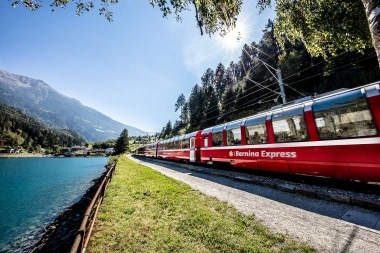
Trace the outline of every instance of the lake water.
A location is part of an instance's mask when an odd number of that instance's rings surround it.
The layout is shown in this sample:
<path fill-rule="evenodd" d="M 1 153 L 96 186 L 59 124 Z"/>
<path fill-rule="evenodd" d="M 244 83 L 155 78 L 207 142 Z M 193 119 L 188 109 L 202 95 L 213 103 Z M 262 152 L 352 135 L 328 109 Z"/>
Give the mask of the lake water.
<path fill-rule="evenodd" d="M 42 158 L 0 158 L 0 252 L 8 252 L 21 251 L 25 250 L 26 245 L 32 246 L 42 237 L 45 227 L 51 223 L 56 217 L 68 207 L 79 200 L 91 185 L 92 180 L 99 177 L 105 170 L 105 166 L 108 159 L 104 157 L 90 158 Z"/>

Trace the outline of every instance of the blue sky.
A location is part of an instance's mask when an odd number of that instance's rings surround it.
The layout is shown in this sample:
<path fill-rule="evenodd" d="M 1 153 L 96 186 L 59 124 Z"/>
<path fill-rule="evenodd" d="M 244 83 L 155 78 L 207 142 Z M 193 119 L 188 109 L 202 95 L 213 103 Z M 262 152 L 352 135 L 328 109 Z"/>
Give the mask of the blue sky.
<path fill-rule="evenodd" d="M 238 28 L 242 33 L 242 41 L 234 49 L 229 48 L 217 34 L 210 39 L 207 35 L 201 36 L 194 17 L 194 11 L 183 13 L 183 22 L 176 22 L 175 17 L 163 18 L 158 8 L 152 8 L 147 0 L 125 1 L 110 7 L 114 14 L 114 22 L 109 22 L 98 14 L 97 8 L 79 17 L 75 17 L 74 4 L 69 4 L 66 9 L 57 9 L 52 13 L 47 0 L 44 4 L 44 8 L 33 13 L 22 6 L 11 8 L 11 1 L 2 0 L 0 4 L 0 69 L 11 73 L 23 75 L 42 80 L 60 93 L 78 100 L 82 103 L 122 123 L 150 132 L 159 132 L 169 119 L 173 122 L 178 118 L 178 113 L 174 112 L 174 105 L 178 97 L 183 92 L 187 99 L 193 86 L 200 83 L 200 78 L 208 68 L 215 69 L 219 62 L 227 66 L 232 61 L 237 61 L 244 41 L 249 43 L 253 41 L 259 41 L 268 18 L 274 18 L 274 12 L 269 10 L 259 15 L 255 5 L 256 1 L 246 1 L 243 5 Z"/>

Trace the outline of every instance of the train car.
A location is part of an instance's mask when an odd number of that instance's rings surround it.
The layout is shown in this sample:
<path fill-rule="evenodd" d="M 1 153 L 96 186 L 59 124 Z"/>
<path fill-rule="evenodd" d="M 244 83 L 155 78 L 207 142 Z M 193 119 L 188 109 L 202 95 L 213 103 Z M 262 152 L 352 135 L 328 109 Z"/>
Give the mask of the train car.
<path fill-rule="evenodd" d="M 139 147 L 136 151 L 136 155 L 150 157 L 156 157 L 156 151 L 158 142 L 153 143 L 147 144 L 146 145 Z"/>
<path fill-rule="evenodd" d="M 149 144 L 146 145 L 145 156 L 148 157 L 157 157 L 157 148 L 158 142 L 153 143 Z"/>
<path fill-rule="evenodd" d="M 136 149 L 136 155 L 141 156 L 145 156 L 146 148 L 146 146 L 142 146 Z"/>
<path fill-rule="evenodd" d="M 201 131 L 198 131 L 184 135 L 179 136 L 175 136 L 169 139 L 165 140 L 159 142 L 157 148 L 157 157 L 168 160 L 190 162 L 200 162 L 200 145 L 199 141 L 201 140 Z"/>
<path fill-rule="evenodd" d="M 201 132 L 200 149 L 200 163 L 227 163 L 240 168 L 265 170 L 288 173 L 370 182 L 380 182 L 380 82 L 357 88 L 348 90 L 342 90 L 319 96 L 306 98 L 283 105 L 275 107 L 270 110 L 242 119 L 205 129 Z"/>

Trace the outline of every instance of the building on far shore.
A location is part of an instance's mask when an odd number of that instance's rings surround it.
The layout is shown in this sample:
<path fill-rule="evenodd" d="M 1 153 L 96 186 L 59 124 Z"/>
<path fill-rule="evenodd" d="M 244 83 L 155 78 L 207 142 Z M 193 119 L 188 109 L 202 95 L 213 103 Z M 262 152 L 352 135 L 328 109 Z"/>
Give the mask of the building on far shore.
<path fill-rule="evenodd" d="M 108 156 L 113 154 L 114 150 L 114 148 L 107 148 L 105 151 L 105 155 Z"/>
<path fill-rule="evenodd" d="M 64 156 L 68 157 L 75 156 L 86 156 L 88 151 L 86 147 L 74 146 L 69 149 L 71 150 L 66 152 L 65 151 Z"/>

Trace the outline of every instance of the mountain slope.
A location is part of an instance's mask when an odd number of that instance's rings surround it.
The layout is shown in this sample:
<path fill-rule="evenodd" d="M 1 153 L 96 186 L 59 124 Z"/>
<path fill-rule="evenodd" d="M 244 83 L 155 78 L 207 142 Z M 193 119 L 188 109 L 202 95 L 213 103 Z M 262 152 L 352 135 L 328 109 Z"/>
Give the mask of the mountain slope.
<path fill-rule="evenodd" d="M 82 104 L 77 100 L 63 95 L 58 92 L 42 81 L 31 78 L 10 73 L 0 70 L 0 104 L 3 104 L 14 107 L 44 123 L 51 127 L 72 129 L 80 134 L 88 141 L 102 141 L 110 139 L 116 139 L 124 128 L 128 129 L 129 135 L 132 136 L 145 135 L 145 132 L 134 127 L 122 124 L 95 110 Z"/>

